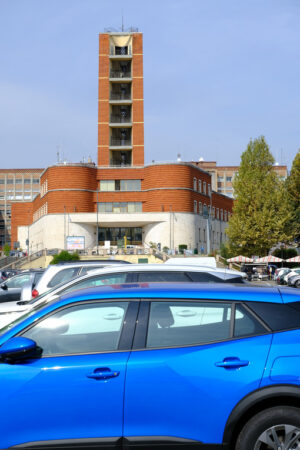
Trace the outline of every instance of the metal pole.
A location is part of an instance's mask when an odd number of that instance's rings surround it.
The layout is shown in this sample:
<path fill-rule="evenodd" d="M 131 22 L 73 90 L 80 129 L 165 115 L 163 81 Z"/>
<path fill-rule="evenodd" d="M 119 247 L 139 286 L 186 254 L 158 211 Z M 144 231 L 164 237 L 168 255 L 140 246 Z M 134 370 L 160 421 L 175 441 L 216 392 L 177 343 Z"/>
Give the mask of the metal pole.
<path fill-rule="evenodd" d="M 97 197 L 96 214 L 96 218 L 97 222 L 96 231 L 97 249 L 96 252 L 98 256 L 98 252 L 99 236 L 99 231 L 98 214 L 98 194 L 99 192 L 97 188 Z"/>
<path fill-rule="evenodd" d="M 65 219 L 66 213 L 66 207 L 64 204 L 64 250 L 66 250 L 66 223 Z"/>

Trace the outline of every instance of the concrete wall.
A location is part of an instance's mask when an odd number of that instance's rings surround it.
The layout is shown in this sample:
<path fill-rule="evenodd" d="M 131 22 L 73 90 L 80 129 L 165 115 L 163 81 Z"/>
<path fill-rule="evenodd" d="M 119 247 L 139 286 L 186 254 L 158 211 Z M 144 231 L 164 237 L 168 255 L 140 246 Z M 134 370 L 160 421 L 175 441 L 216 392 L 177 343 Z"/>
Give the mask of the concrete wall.
<path fill-rule="evenodd" d="M 138 213 L 134 214 L 98 214 L 98 220 L 99 226 L 110 227 L 128 227 L 138 226 L 143 228 L 143 242 L 147 244 L 151 242 L 160 243 L 162 248 L 165 246 L 172 249 L 177 248 L 181 244 L 185 244 L 192 252 L 196 247 L 200 253 L 202 247 L 207 254 L 208 246 L 208 220 L 199 214 L 187 213 Z M 29 227 L 29 249 L 31 253 L 44 249 L 61 248 L 65 248 L 65 236 L 85 236 L 85 249 L 94 247 L 96 244 L 96 213 L 74 213 L 72 214 L 49 214 L 40 218 Z M 224 243 L 226 237 L 225 230 L 227 223 L 217 220 L 211 220 L 211 240 L 210 251 L 220 248 L 221 238 Z M 28 226 L 18 228 L 18 239 L 22 248 L 27 249 L 26 240 L 28 236 Z"/>

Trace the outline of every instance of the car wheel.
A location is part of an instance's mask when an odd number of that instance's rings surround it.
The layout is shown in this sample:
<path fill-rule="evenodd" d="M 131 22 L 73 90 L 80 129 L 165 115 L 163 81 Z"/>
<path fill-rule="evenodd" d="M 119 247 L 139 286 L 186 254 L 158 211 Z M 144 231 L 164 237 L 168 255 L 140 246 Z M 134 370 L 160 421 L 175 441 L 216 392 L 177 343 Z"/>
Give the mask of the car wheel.
<path fill-rule="evenodd" d="M 247 422 L 238 437 L 236 445 L 236 450 L 285 450 L 300 449 L 300 412 L 298 408 L 290 407 L 284 407 L 280 406 L 265 410 L 255 416 Z"/>
<path fill-rule="evenodd" d="M 295 287 L 298 288 L 300 288 L 300 280 L 297 280 L 295 283 Z"/>

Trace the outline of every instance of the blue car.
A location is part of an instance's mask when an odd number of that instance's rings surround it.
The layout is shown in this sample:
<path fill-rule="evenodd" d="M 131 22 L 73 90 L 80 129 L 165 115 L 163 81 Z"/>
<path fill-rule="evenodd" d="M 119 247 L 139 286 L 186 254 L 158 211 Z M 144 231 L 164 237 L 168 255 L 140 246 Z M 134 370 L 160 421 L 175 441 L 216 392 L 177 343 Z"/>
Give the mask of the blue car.
<path fill-rule="evenodd" d="M 0 331 L 0 375 L 1 391 L 0 448 L 37 449 L 170 449 L 285 450 L 300 449 L 300 292 L 290 288 L 263 288 L 233 285 L 179 284 L 143 284 L 109 286 L 73 292 L 45 305 L 39 305 Z"/>

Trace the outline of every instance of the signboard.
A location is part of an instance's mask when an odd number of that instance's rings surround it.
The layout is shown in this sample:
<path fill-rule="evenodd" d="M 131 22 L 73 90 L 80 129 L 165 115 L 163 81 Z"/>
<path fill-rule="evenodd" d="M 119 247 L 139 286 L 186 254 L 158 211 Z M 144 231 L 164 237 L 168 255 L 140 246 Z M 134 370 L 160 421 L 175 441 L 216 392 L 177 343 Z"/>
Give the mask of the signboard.
<path fill-rule="evenodd" d="M 66 240 L 67 244 L 67 250 L 84 250 L 85 248 L 85 237 L 83 236 L 67 236 Z"/>

